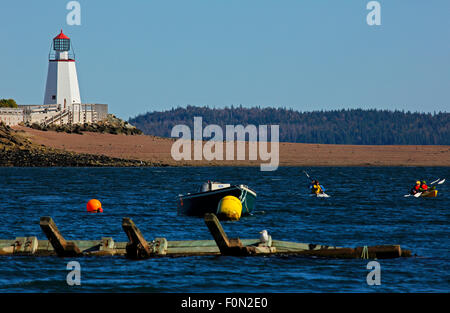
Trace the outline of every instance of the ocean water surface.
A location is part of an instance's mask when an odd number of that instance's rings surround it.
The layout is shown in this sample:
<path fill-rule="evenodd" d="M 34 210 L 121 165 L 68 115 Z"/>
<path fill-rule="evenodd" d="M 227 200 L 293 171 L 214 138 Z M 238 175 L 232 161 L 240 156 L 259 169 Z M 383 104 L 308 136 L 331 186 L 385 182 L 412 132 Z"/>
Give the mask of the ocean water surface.
<path fill-rule="evenodd" d="M 368 260 L 343 260 L 297 257 L 232 257 L 216 256 L 165 258 L 134 261 L 121 257 L 58 258 L 54 257 L 0 257 L 0 292 L 450 292 L 449 249 L 450 169 L 434 167 L 424 168 L 383 168 L 321 167 L 307 169 L 310 174 L 320 180 L 332 198 L 315 198 L 308 195 L 308 181 L 303 173 L 304 168 L 281 168 L 273 172 L 260 172 L 259 168 L 204 167 L 200 168 L 0 168 L 0 239 L 12 239 L 23 236 L 36 236 L 40 239 L 46 239 L 39 226 L 40 216 L 52 216 L 65 238 L 69 240 L 93 240 L 111 236 L 116 241 L 128 241 L 120 225 L 123 217 L 131 217 L 148 241 L 160 236 L 172 240 L 212 239 L 202 219 L 177 215 L 177 195 L 196 191 L 202 182 L 211 180 L 247 185 L 258 193 L 256 213 L 237 222 L 222 222 L 229 237 L 258 238 L 260 230 L 267 229 L 273 239 L 347 247 L 386 244 L 400 244 L 402 248 L 412 250 L 415 257 L 379 261 L 381 268 L 381 286 L 369 286 L 366 281 Z M 438 197 L 430 199 L 403 197 L 417 179 L 433 180 L 446 177 L 448 181 L 438 187 Z M 81 266 L 81 286 L 67 286 L 67 262 L 77 260 Z M 87 214 L 86 203 L 90 198 L 97 198 L 103 203 L 104 214 Z"/>

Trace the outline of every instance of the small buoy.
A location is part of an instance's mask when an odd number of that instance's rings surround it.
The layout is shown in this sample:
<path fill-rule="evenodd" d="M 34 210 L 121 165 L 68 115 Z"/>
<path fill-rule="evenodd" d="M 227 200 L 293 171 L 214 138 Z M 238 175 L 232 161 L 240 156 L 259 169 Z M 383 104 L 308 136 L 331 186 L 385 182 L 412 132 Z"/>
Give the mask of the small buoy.
<path fill-rule="evenodd" d="M 96 199 L 92 199 L 88 201 L 87 206 L 87 212 L 96 213 L 102 213 L 103 211 L 102 206 L 100 201 Z"/>
<path fill-rule="evenodd" d="M 240 219 L 242 212 L 242 205 L 241 201 L 237 198 L 233 196 L 229 195 L 221 199 L 218 205 L 217 214 L 220 220 L 221 219 L 230 220 L 234 220 L 236 221 Z"/>

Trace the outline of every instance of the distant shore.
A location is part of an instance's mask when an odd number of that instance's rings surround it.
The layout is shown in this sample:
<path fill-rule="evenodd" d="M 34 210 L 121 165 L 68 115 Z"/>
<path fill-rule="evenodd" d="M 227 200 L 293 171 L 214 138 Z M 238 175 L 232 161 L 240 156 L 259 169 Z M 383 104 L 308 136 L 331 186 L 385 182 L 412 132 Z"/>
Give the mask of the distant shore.
<path fill-rule="evenodd" d="M 89 132 L 84 132 L 83 135 L 51 131 L 43 131 L 21 126 L 17 126 L 12 128 L 20 133 L 34 145 L 65 153 L 78 154 L 107 158 L 110 167 L 116 159 L 118 163 L 127 163 L 128 166 L 258 166 L 265 161 L 238 160 L 234 161 L 209 161 L 205 160 L 195 161 L 175 161 L 171 155 L 171 148 L 176 139 L 139 135 L 119 135 Z M 405 145 L 379 146 L 357 145 L 339 145 L 288 143 L 281 142 L 279 145 L 280 149 L 279 166 L 411 166 L 450 166 L 450 146 L 425 146 Z"/>

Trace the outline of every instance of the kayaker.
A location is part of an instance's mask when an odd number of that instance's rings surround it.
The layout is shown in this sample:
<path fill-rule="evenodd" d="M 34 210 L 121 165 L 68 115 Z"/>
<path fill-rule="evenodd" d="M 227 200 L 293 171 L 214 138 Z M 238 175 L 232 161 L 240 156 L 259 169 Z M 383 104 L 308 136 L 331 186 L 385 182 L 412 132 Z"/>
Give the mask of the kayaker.
<path fill-rule="evenodd" d="M 428 190 L 428 186 L 426 185 L 426 181 L 422 181 L 422 185 L 420 187 L 420 191 L 423 192 Z"/>
<path fill-rule="evenodd" d="M 421 182 L 422 181 L 416 181 L 416 185 L 411 189 L 411 194 L 413 194 L 413 195 L 419 192 L 420 192 Z"/>
<path fill-rule="evenodd" d="M 324 193 L 325 190 L 323 186 L 321 186 L 318 180 L 313 180 L 310 186 L 311 193 L 314 194 L 320 194 Z"/>

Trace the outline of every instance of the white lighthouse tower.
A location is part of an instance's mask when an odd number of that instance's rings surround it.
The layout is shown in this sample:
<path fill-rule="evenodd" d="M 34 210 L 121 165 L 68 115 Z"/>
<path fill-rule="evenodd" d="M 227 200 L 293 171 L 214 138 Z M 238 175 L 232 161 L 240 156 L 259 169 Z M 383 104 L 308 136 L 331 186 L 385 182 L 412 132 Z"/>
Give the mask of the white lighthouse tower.
<path fill-rule="evenodd" d="M 44 101 L 44 105 L 49 104 L 59 104 L 61 110 L 70 109 L 75 104 L 81 104 L 81 101 L 78 81 L 73 50 L 71 50 L 70 38 L 65 35 L 61 29 L 61 33 L 53 39 L 52 50 L 49 55 L 49 62 L 48 71 Z"/>

